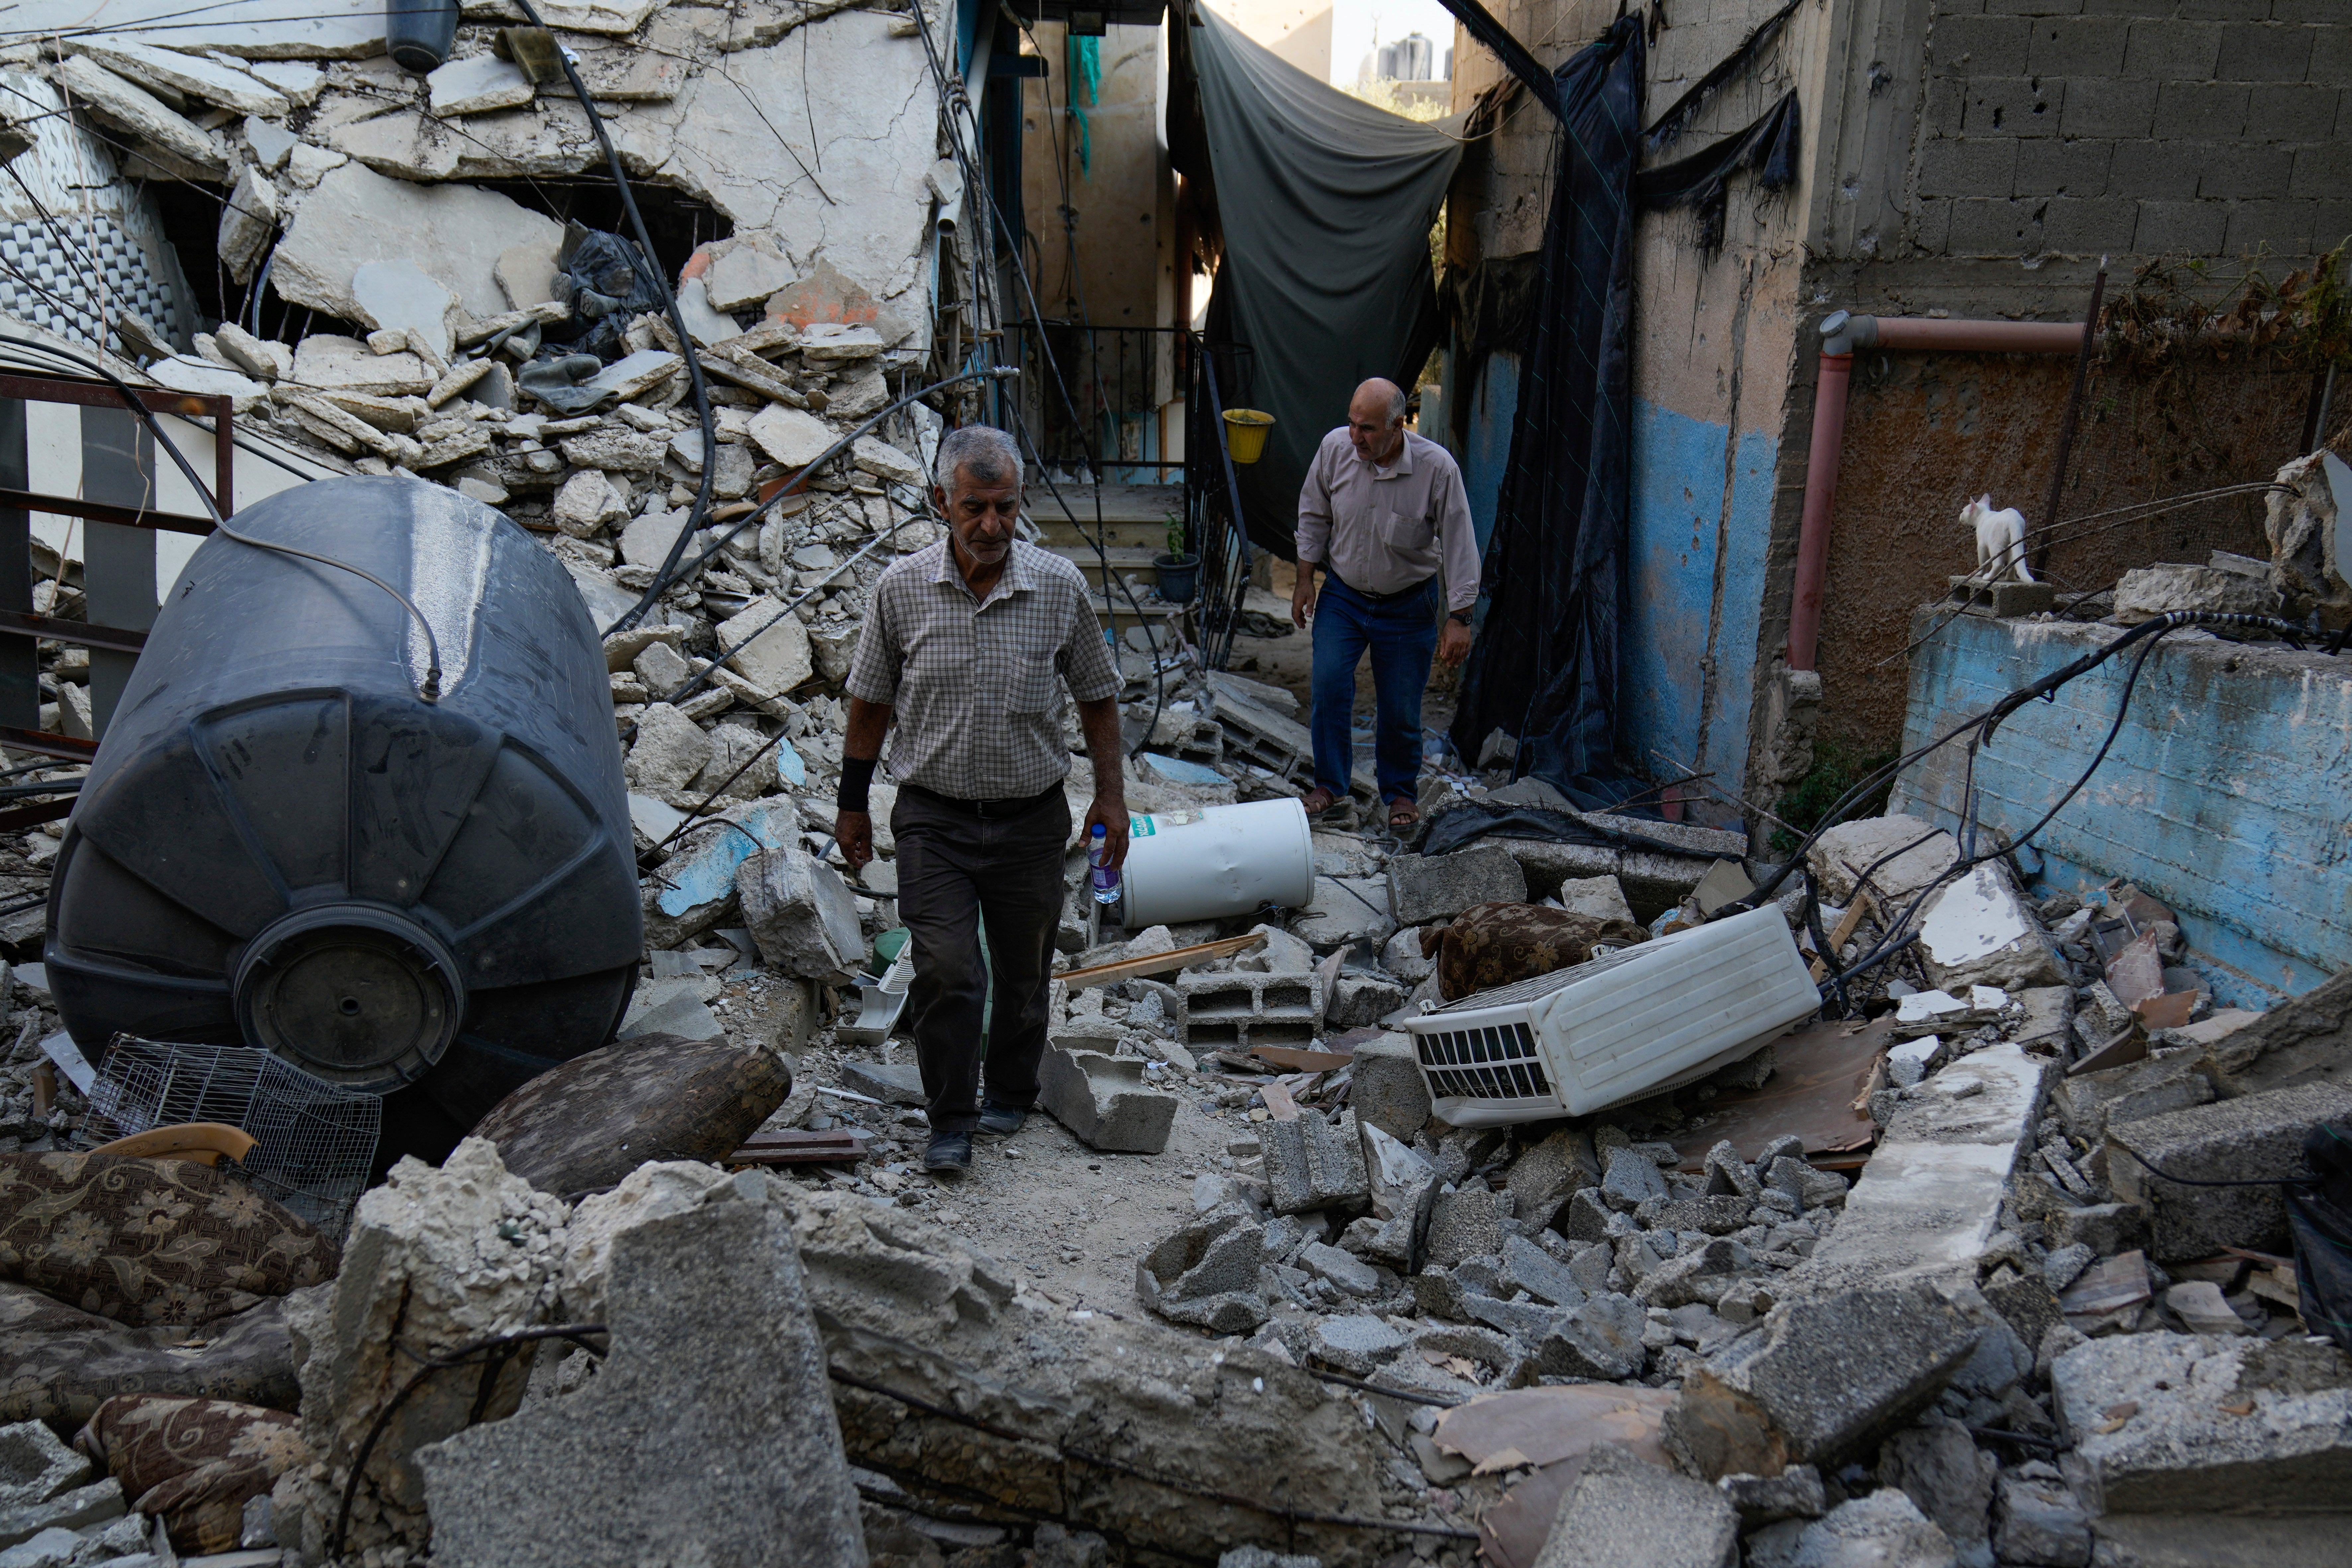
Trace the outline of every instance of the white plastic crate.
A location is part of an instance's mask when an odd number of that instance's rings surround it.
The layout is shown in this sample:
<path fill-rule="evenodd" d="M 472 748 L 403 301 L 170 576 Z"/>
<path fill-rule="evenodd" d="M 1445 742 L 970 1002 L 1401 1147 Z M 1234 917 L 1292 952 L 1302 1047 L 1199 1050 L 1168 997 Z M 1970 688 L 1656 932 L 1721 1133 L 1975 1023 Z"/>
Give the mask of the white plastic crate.
<path fill-rule="evenodd" d="M 1470 996 L 1407 1022 L 1438 1118 L 1459 1127 L 1496 1125 L 1589 1114 L 1685 1084 L 1747 1056 L 1815 1013 L 1819 995 L 1780 910 L 1769 907 L 1627 948 L 1592 962 Z"/>

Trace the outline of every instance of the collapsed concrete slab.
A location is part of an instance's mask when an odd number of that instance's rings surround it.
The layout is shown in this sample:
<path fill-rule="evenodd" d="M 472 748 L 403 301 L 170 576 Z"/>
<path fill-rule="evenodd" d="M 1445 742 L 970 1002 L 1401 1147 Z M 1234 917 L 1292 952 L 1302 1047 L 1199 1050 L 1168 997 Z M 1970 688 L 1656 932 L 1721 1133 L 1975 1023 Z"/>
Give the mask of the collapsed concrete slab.
<path fill-rule="evenodd" d="M 936 1225 L 855 1196 L 786 1187 L 814 1306 L 835 1379 L 835 1403 L 850 1462 L 899 1478 L 912 1490 L 933 1485 L 965 1507 L 978 1495 L 1172 1556 L 1213 1562 L 1229 1543 L 1281 1530 L 1288 1542 L 1336 1568 L 1368 1568 L 1412 1542 L 1377 1531 L 1313 1523 L 1314 1515 L 1419 1518 L 1420 1494 L 1390 1482 L 1385 1449 L 1357 1405 L 1272 1355 L 1226 1345 L 1212 1356 L 1196 1338 L 1154 1324 L 1076 1315 L 1017 1289 L 1002 1270 Z"/>
<path fill-rule="evenodd" d="M 2055 1359 L 2051 1373 L 2053 1409 L 2073 1443 L 2067 1475 L 2095 1513 L 2158 1513 L 2179 1510 L 2189 1499 L 2214 1511 L 2242 1514 L 2293 1513 L 2340 1508 L 2352 1492 L 2352 1360 L 2326 1342 L 2298 1337 L 2272 1342 L 2154 1332 L 2105 1337 L 2077 1345 Z"/>
<path fill-rule="evenodd" d="M 1738 1514 L 1719 1490 L 1639 1458 L 1620 1444 L 1596 1444 L 1584 1458 L 1581 1472 L 1564 1498 L 1536 1568 L 1582 1568 L 1588 1564 L 1624 1568 L 1733 1568 L 1738 1563 Z"/>
<path fill-rule="evenodd" d="M 2302 1140 L 2319 1122 L 2352 1121 L 2352 1090 L 2331 1083 L 2313 1082 L 2158 1115 L 2107 1129 L 2106 1175 L 2118 1201 L 2142 1207 L 2148 1219 L 2151 1255 L 2160 1263 L 2210 1257 L 2230 1247 L 2279 1252 L 2286 1242 L 2285 1207 L 2279 1186 L 2194 1186 L 2165 1180 L 2147 1167 L 2195 1182 L 2246 1181 L 2287 1176 L 2303 1170 Z"/>
<path fill-rule="evenodd" d="M 713 1185 L 685 1213 L 645 1216 L 611 1237 L 601 1301 L 613 1349 L 583 1388 L 498 1422 L 474 1427 L 420 1451 L 436 1557 L 464 1563 L 562 1562 L 591 1568 L 688 1560 L 719 1568 L 769 1562 L 785 1540 L 793 1561 L 817 1568 L 863 1568 L 866 1559 L 858 1504 L 832 1411 L 824 1356 L 812 1318 L 788 1207 L 772 1199 L 765 1174 L 747 1173 Z M 595 1477 L 625 1479 L 623 1485 L 580 1484 Z"/>
<path fill-rule="evenodd" d="M 2345 972 L 2302 996 L 2285 1002 L 2203 1047 L 2205 1070 L 2221 1092 L 2237 1097 L 2318 1080 L 2352 1088 L 2352 971 Z"/>
<path fill-rule="evenodd" d="M 418 184 L 388 178 L 357 163 L 331 169 L 300 201 L 276 250 L 269 282 L 280 298 L 346 320 L 357 320 L 358 307 L 352 291 L 353 271 L 366 261 L 408 259 L 449 289 L 468 314 L 488 319 L 509 309 L 494 273 L 500 254 L 522 243 L 553 246 L 562 238 L 562 225 L 495 192 L 464 184 Z"/>
<path fill-rule="evenodd" d="M 1397 927 L 1417 926 L 1455 916 L 1478 904 L 1492 901 L 1523 903 L 1528 896 L 1527 876 L 1507 850 L 1492 845 L 1478 845 L 1442 856 L 1399 855 L 1388 866 L 1389 911 Z"/>

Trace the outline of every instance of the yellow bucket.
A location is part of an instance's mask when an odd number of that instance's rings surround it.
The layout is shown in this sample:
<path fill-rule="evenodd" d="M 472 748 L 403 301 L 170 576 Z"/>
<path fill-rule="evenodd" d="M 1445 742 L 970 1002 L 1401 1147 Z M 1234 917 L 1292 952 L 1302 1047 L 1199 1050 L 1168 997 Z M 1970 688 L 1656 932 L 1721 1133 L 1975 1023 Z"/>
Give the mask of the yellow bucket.
<path fill-rule="evenodd" d="M 1262 457 L 1269 431 L 1276 422 L 1271 415 L 1253 409 L 1236 408 L 1223 411 L 1223 416 L 1226 428 L 1228 451 L 1234 463 L 1253 464 Z"/>

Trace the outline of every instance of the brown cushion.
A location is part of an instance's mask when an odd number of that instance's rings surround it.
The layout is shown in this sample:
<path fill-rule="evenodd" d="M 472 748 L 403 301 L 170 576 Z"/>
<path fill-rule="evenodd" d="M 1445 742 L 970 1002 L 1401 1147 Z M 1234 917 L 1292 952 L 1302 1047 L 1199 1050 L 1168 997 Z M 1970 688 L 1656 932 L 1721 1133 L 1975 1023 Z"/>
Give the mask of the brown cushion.
<path fill-rule="evenodd" d="M 792 1088 L 791 1069 L 781 1057 L 764 1050 L 747 1051 L 722 1039 L 699 1042 L 653 1033 L 595 1049 L 540 1075 L 493 1107 L 473 1131 L 495 1143 L 508 1170 L 542 1191 L 561 1195 L 610 1188 L 648 1161 L 719 1161 L 731 1152 L 786 1100 Z"/>
<path fill-rule="evenodd" d="M 127 1324 L 196 1324 L 245 1309 L 255 1301 L 332 1278 L 339 1267 L 339 1244 L 226 1172 L 190 1162 L 98 1154 L 0 1153 L 0 1279 L 25 1284 L 84 1310 Z"/>
<path fill-rule="evenodd" d="M 1471 907 L 1443 931 L 1438 945 L 1440 994 L 1447 1002 L 1590 961 L 1593 943 L 1606 941 L 1620 946 L 1649 940 L 1649 931 L 1636 924 L 1528 903 L 1491 902 Z M 1426 956 L 1431 933 L 1424 930 L 1423 945 Z"/>
<path fill-rule="evenodd" d="M 299 1418 L 290 1413 L 220 1400 L 126 1394 L 106 1399 L 74 1439 L 74 1446 L 98 1462 L 120 1484 L 132 1511 L 163 1518 L 172 1545 L 184 1552 L 214 1553 L 237 1550 L 246 1501 L 270 1489 L 284 1469 L 311 1462 L 311 1453 L 299 1434 Z"/>
<path fill-rule="evenodd" d="M 121 1394 L 166 1394 L 206 1396 L 290 1411 L 298 1406 L 299 1393 L 282 1301 L 273 1299 L 198 1328 L 169 1327 L 131 1328 L 64 1305 L 22 1285 L 0 1283 L 0 1425 L 37 1419 L 65 1426 L 85 1423 L 108 1398 Z"/>

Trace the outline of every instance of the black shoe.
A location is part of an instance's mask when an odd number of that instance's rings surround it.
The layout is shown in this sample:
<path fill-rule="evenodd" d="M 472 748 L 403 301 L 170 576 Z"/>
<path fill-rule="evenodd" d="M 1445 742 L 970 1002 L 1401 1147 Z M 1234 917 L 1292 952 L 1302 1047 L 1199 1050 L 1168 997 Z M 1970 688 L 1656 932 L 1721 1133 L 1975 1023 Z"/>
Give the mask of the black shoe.
<path fill-rule="evenodd" d="M 979 1120 L 978 1131 L 982 1134 L 997 1137 L 1007 1137 L 1018 1131 L 1024 1123 L 1029 1111 L 1004 1106 L 989 1105 L 984 1107 Z"/>
<path fill-rule="evenodd" d="M 942 1132 L 934 1134 L 929 1141 L 924 1156 L 924 1168 L 927 1172 L 961 1173 L 970 1171 L 972 1154 L 972 1135 L 969 1132 Z"/>

